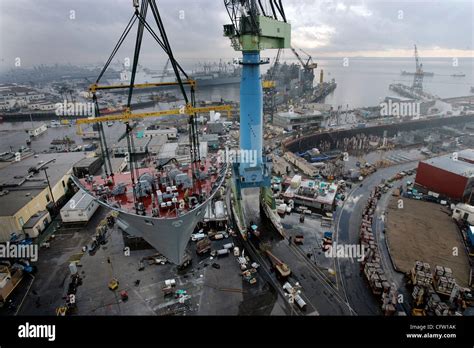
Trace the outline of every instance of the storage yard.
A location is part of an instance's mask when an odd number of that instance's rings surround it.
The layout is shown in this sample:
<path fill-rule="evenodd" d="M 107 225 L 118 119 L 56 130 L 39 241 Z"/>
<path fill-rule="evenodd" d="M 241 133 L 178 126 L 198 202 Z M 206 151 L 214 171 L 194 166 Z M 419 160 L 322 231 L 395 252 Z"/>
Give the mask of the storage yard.
<path fill-rule="evenodd" d="M 240 261 L 231 253 L 221 256 L 216 255 L 209 249 L 207 253 L 198 255 L 195 249 L 196 243 L 190 245 L 191 264 L 183 269 L 170 263 L 149 246 L 138 250 L 124 248 L 124 236 L 121 230 L 112 223 L 106 224 L 108 214 L 102 207 L 98 211 L 85 227 L 61 226 L 50 241 L 50 248 L 43 250 L 41 260 L 37 263 L 38 271 L 29 295 L 22 301 L 22 292 L 13 298 L 13 303 L 19 307 L 19 313 L 25 315 L 51 315 L 63 313 L 85 315 L 262 315 L 268 315 L 273 311 L 284 314 L 275 293 L 255 270 L 249 280 L 243 275 Z M 211 242 L 212 250 L 222 250 L 224 246 L 232 244 L 234 237 L 229 236 Z M 70 276 L 72 264 L 77 278 Z M 111 282 L 115 278 L 117 287 L 111 288 Z M 74 294 L 74 301 L 69 300 Z"/>
<path fill-rule="evenodd" d="M 416 260 L 422 260 L 432 265 L 439 265 L 451 268 L 454 276 L 457 280 L 459 285 L 466 287 L 468 283 L 470 268 L 464 245 L 456 225 L 450 216 L 449 210 L 438 204 L 409 199 L 403 199 L 403 209 L 398 209 L 398 198 L 394 197 L 390 200 L 388 211 L 386 234 L 388 244 L 395 267 L 405 273 L 410 271 Z M 454 248 L 458 249 L 458 256 L 453 256 Z"/>

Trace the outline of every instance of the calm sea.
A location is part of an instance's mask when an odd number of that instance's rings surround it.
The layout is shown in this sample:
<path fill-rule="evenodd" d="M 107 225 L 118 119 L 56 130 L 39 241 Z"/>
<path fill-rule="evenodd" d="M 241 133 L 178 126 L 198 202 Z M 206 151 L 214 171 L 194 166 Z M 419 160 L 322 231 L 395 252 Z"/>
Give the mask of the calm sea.
<path fill-rule="evenodd" d="M 350 58 L 344 66 L 345 61 L 341 58 L 315 60 L 318 64 L 315 74 L 318 81 L 320 67 L 324 70 L 326 81 L 333 78 L 337 81 L 337 89 L 326 98 L 325 102 L 337 107 L 339 105 L 349 108 L 378 105 L 387 95 L 394 95 L 388 88 L 389 84 L 399 82 L 407 84 L 412 84 L 413 76 L 401 76 L 401 70 L 413 72 L 415 68 L 414 58 L 393 59 L 377 58 Z M 424 77 L 424 90 L 444 98 L 469 95 L 471 86 L 474 86 L 474 59 L 461 58 L 456 61 L 446 58 L 422 58 L 424 70 L 428 72 L 434 72 L 434 77 Z M 46 122 L 35 122 L 7 123 L 0 124 L 0 152 L 9 151 L 11 146 L 15 150 L 26 143 L 27 134 L 24 130 L 43 123 L 50 124 Z M 239 85 L 230 85 L 201 89 L 197 90 L 197 99 L 217 101 L 221 99 L 239 101 Z M 41 151 L 49 148 L 51 139 L 61 138 L 67 135 L 75 139 L 77 144 L 83 143 L 75 134 L 75 127 L 48 128 L 48 132 L 34 141 L 32 146 Z M 119 123 L 106 130 L 111 138 L 121 134 L 122 128 Z M 452 77 L 451 74 L 465 74 L 465 77 Z M 155 108 L 146 108 L 150 111 Z"/>
<path fill-rule="evenodd" d="M 402 76 L 401 71 L 415 72 L 415 58 L 350 58 L 346 61 L 342 58 L 333 58 L 331 59 L 315 59 L 319 67 L 315 71 L 315 84 L 319 81 L 320 68 L 324 69 L 324 80 L 328 81 L 334 78 L 337 84 L 336 90 L 326 98 L 325 103 L 336 106 L 341 105 L 345 108 L 347 104 L 351 108 L 377 105 L 387 96 L 395 94 L 387 88 L 392 83 L 402 83 L 412 85 L 413 76 Z M 435 73 L 432 77 L 425 76 L 423 82 L 424 90 L 443 98 L 470 95 L 470 86 L 474 86 L 474 59 L 468 58 L 460 58 L 456 60 L 449 58 L 423 58 L 422 62 L 424 71 Z M 202 99 L 219 100 L 220 98 L 238 100 L 239 96 L 239 86 L 222 86 L 199 91 L 197 96 Z M 465 74 L 465 77 L 453 77 L 452 74 Z"/>

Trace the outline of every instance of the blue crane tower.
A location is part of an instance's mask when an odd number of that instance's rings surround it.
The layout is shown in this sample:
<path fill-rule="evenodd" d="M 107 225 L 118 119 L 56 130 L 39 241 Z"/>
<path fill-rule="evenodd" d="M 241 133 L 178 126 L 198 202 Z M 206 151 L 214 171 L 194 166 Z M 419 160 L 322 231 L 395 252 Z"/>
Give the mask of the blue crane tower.
<path fill-rule="evenodd" d="M 234 175 L 236 179 L 237 197 L 241 198 L 241 189 L 252 187 L 270 187 L 270 175 L 271 169 L 266 159 L 263 155 L 263 98 L 260 65 L 270 62 L 267 60 L 261 60 L 260 51 L 266 49 L 282 49 L 291 47 L 291 26 L 287 22 L 281 0 L 269 0 L 265 2 L 258 0 L 223 0 L 232 23 L 224 26 L 224 36 L 229 37 L 233 48 L 237 51 L 242 51 L 242 59 L 238 62 L 243 66 L 240 87 L 240 155 L 238 161 L 234 165 Z"/>

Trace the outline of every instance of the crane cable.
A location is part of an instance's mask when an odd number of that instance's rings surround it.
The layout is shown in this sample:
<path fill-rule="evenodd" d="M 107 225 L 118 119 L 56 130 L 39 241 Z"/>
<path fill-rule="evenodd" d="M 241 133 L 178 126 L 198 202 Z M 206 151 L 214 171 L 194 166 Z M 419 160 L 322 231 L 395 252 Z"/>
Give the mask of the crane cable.
<path fill-rule="evenodd" d="M 131 79 L 127 102 L 127 108 L 130 110 L 132 100 L 134 85 L 142 41 L 144 28 L 148 29 L 147 30 L 168 56 L 177 80 L 182 95 L 187 106 L 195 107 L 195 94 L 194 85 L 191 85 L 191 96 L 189 99 L 185 89 L 181 75 L 186 79 L 190 79 L 180 64 L 174 58 L 158 8 L 154 0 L 142 0 L 140 11 L 138 9 L 138 1 L 134 3 L 135 9 L 134 13 L 126 26 L 97 79 L 95 84 L 98 84 L 138 18 L 139 24 L 135 44 L 135 48 L 132 68 L 131 73 Z M 200 160 L 199 141 L 197 131 L 197 123 L 195 112 L 189 118 L 191 155 L 193 178 L 193 182 L 198 176 Z M 134 144 L 130 124 L 126 122 L 126 128 L 127 145 L 129 152 L 129 160 L 132 184 L 134 188 L 134 200 L 137 212 L 135 182 L 137 180 L 139 186 L 139 171 L 134 154 Z M 102 153 L 108 164 L 111 175 L 113 176 L 112 167 L 110 161 L 103 125 L 99 124 L 99 130 L 101 149 Z M 146 20 L 148 5 L 151 10 L 161 36 L 161 40 Z M 93 91 L 93 97 L 96 107 L 96 117 L 100 117 L 100 112 L 95 91 Z M 108 176 L 107 165 L 104 165 L 107 176 Z"/>
<path fill-rule="evenodd" d="M 136 156 L 136 151 L 133 136 L 129 122 L 126 123 L 127 130 L 126 134 L 127 138 L 127 144 L 131 167 L 130 169 L 134 195 L 134 202 L 137 215 L 138 213 L 138 203 L 139 197 L 138 195 L 141 191 L 139 175 L 140 176 L 138 163 Z M 134 54 L 132 63 L 130 84 L 127 102 L 127 109 L 130 110 L 131 106 L 136 75 L 143 36 L 144 28 L 143 22 L 139 20 L 137 31 L 137 37 L 136 35 Z M 148 0 L 142 0 L 142 5 L 139 12 L 137 6 L 135 9 L 135 15 L 136 17 L 140 16 L 146 18 L 148 7 Z"/>

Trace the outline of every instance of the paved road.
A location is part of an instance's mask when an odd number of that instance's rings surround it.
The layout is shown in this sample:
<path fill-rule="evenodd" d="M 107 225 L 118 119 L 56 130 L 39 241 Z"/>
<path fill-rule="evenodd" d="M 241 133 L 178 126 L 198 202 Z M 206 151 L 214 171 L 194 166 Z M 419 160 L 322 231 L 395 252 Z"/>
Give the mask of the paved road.
<path fill-rule="evenodd" d="M 284 240 L 272 241 L 272 252 L 279 258 L 288 264 L 292 271 L 292 275 L 289 280 L 292 284 L 298 281 L 301 285 L 305 300 L 311 308 L 310 312 L 316 312 L 321 315 L 381 315 L 380 305 L 376 297 L 372 294 L 366 281 L 360 273 L 360 263 L 353 259 L 335 258 L 336 279 L 329 276 L 326 270 L 311 262 L 299 247 Z M 398 172 L 414 168 L 417 161 L 414 161 L 379 170 L 365 179 L 362 186 L 358 186 L 351 191 L 342 207 L 338 207 L 335 214 L 337 223 L 335 237 L 336 244 L 359 244 L 359 229 L 362 211 L 373 188 L 380 183 L 383 178 L 388 179 Z M 376 212 L 375 232 L 381 253 L 383 266 L 391 279 L 399 288 L 400 292 L 407 296 L 402 281 L 403 276 L 393 270 L 383 234 L 383 221 L 379 218 L 385 209 L 390 193 L 386 193 L 383 197 Z M 271 233 L 261 220 L 258 205 L 258 190 L 245 190 L 243 194 L 243 208 L 248 223 L 252 220 L 262 229 L 264 234 Z M 270 270 L 270 264 L 266 258 L 262 258 L 254 247 L 253 257 L 258 258 L 274 287 L 278 287 L 279 283 L 274 274 Z"/>
<path fill-rule="evenodd" d="M 409 294 L 403 281 L 404 277 L 404 274 L 395 270 L 388 249 L 386 235 L 384 234 L 386 211 L 391 198 L 393 190 L 403 182 L 409 180 L 413 182 L 415 177 L 409 176 L 400 181 L 390 190 L 385 194 L 383 194 L 377 205 L 374 216 L 373 232 L 375 239 L 378 244 L 381 257 L 381 263 L 386 275 L 391 282 L 394 283 L 397 288 L 398 293 L 403 295 L 403 298 L 408 300 L 401 303 L 401 305 L 408 314 L 410 311 L 409 299 L 411 295 Z"/>
<path fill-rule="evenodd" d="M 337 232 L 335 240 L 338 244 L 359 244 L 359 229 L 362 211 L 373 188 L 380 183 L 383 178 L 388 179 L 398 172 L 416 167 L 416 161 L 387 168 L 381 169 L 365 179 L 362 186 L 356 187 L 348 196 L 342 208 L 338 208 L 336 215 L 337 221 Z M 339 276 L 338 281 L 347 297 L 347 299 L 353 309 L 360 315 L 381 315 L 380 306 L 374 295 L 372 296 L 367 283 L 360 273 L 360 266 L 357 261 L 350 259 L 344 259 L 336 258 L 336 271 Z M 385 244 L 379 242 L 379 247 L 382 254 L 382 260 L 386 269 L 390 272 L 392 268 L 387 250 Z M 396 283 L 400 281 L 398 273 Z"/>
<path fill-rule="evenodd" d="M 285 240 L 273 240 L 272 253 L 277 257 L 286 262 L 292 271 L 289 281 L 293 284 L 298 281 L 302 287 L 302 296 L 309 306 L 307 314 L 334 315 L 351 315 L 353 312 L 347 303 L 341 291 L 337 289 L 333 283 L 329 278 L 327 272 L 320 269 L 307 258 L 298 246 L 289 243 Z M 243 206 L 246 217 L 248 221 L 253 220 L 261 229 L 265 229 L 261 233 L 267 235 L 273 232 L 265 230 L 266 226 L 260 219 L 258 204 L 258 191 L 246 190 L 243 194 Z M 264 265 L 269 268 L 270 266 L 267 260 Z"/>

